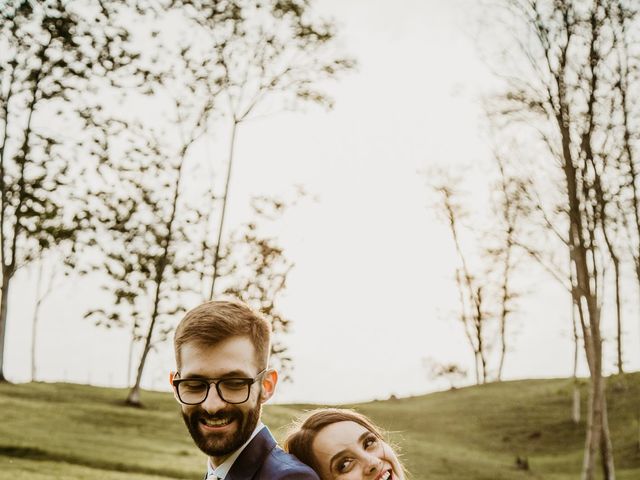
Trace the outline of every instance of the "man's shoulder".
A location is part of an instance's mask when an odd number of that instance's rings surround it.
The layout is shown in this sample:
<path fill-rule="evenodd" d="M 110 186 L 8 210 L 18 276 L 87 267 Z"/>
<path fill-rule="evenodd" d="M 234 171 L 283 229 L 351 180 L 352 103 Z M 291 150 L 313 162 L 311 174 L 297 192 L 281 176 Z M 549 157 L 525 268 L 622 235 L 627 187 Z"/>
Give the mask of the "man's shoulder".
<path fill-rule="evenodd" d="M 266 474 L 269 476 L 263 478 L 270 478 L 282 480 L 286 479 L 295 480 L 293 479 L 308 480 L 318 480 L 319 478 L 315 471 L 292 455 L 284 451 L 280 447 L 276 446 L 270 453 L 265 461 L 261 470 L 261 474 Z"/>

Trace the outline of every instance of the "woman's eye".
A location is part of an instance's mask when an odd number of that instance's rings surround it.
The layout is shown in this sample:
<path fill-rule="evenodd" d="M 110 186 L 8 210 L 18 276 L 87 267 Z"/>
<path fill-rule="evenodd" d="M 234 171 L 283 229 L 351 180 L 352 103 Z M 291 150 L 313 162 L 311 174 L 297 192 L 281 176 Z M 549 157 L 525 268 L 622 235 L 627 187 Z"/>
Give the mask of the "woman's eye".
<path fill-rule="evenodd" d="M 377 438 L 374 436 L 369 436 L 371 437 L 367 437 L 364 441 L 364 448 L 367 449 L 373 446 L 377 443 Z"/>
<path fill-rule="evenodd" d="M 343 459 L 338 465 L 338 469 L 339 473 L 343 473 L 347 471 L 349 468 L 351 464 L 352 460 L 350 459 Z"/>

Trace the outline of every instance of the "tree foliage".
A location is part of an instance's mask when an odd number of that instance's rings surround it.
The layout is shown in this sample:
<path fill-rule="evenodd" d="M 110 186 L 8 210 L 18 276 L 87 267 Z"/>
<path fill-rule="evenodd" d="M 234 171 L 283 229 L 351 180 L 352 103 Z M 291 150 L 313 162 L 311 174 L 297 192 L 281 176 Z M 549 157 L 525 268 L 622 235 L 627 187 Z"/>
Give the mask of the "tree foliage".
<path fill-rule="evenodd" d="M 319 104 L 328 108 L 332 106 L 332 99 L 325 91 L 325 82 L 354 67 L 354 62 L 351 58 L 339 56 L 335 53 L 336 33 L 333 23 L 320 19 L 313 13 L 310 2 L 303 0 L 235 0 L 227 2 L 204 2 L 200 0 L 170 0 L 169 6 L 188 18 L 194 32 L 200 40 L 198 50 L 204 53 L 202 64 L 207 71 L 214 73 L 209 91 L 211 98 L 215 98 L 219 108 L 216 112 L 229 126 L 229 146 L 225 179 L 215 188 L 222 192 L 214 197 L 221 199 L 221 207 L 218 212 L 211 212 L 218 220 L 216 227 L 212 229 L 212 254 L 210 298 L 214 296 L 223 239 L 232 170 L 239 125 L 254 118 L 273 114 L 279 111 L 296 109 L 305 104 Z"/>
<path fill-rule="evenodd" d="M 127 401 L 138 406 L 140 384 L 148 354 L 170 334 L 182 312 L 198 301 L 204 279 L 219 276 L 225 289 L 220 292 L 244 300 L 265 315 L 278 335 L 272 349 L 274 361 L 286 369 L 291 365 L 284 344 L 277 340 L 290 324 L 276 306 L 291 266 L 275 238 L 261 236 L 257 223 L 282 212 L 289 202 L 262 197 L 254 204 L 255 219 L 229 235 L 228 245 L 222 247 L 222 223 L 215 229 L 213 216 L 223 218 L 228 190 L 229 168 L 222 207 L 216 192 L 217 174 L 210 183 L 211 160 L 201 154 L 205 138 L 218 133 L 219 119 L 233 118 L 234 129 L 262 100 L 263 95 L 290 95 L 307 101 L 315 80 L 325 78 L 316 69 L 336 68 L 323 74 L 330 77 L 340 69 L 338 60 L 328 60 L 319 67 L 312 46 L 330 41 L 328 24 L 323 32 L 295 15 L 305 12 L 279 2 L 170 2 L 156 4 L 136 2 L 135 39 L 147 46 L 129 63 L 127 71 L 112 81 L 101 107 L 82 112 L 90 128 L 91 162 L 85 172 L 89 187 L 82 196 L 88 200 L 81 217 L 89 224 L 78 243 L 82 245 L 85 271 L 101 272 L 105 289 L 112 295 L 113 303 L 90 310 L 86 315 L 101 326 L 130 326 L 132 333 L 131 353 L 139 340 L 143 345 L 135 383 Z M 243 106 L 242 118 L 228 111 L 239 107 L 249 94 L 253 98 L 252 107 Z M 286 69 L 263 85 L 268 71 L 287 65 Z M 310 49 L 298 61 L 286 53 L 306 48 Z M 321 93 L 310 95 L 319 102 Z M 255 37 L 257 25 L 261 36 Z"/>
<path fill-rule="evenodd" d="M 114 23 L 111 13 L 97 0 L 70 2 L 59 0 L 40 2 L 15 0 L 3 3 L 0 12 L 0 259 L 2 263 L 2 293 L 0 313 L 0 379 L 4 378 L 2 367 L 4 340 L 11 280 L 18 269 L 48 249 L 73 239 L 77 231 L 83 227 L 83 221 L 74 202 L 73 188 L 77 184 L 82 142 L 81 135 L 76 136 L 84 127 L 84 119 L 80 112 L 87 93 L 129 63 L 134 56 L 128 43 L 128 32 Z"/>

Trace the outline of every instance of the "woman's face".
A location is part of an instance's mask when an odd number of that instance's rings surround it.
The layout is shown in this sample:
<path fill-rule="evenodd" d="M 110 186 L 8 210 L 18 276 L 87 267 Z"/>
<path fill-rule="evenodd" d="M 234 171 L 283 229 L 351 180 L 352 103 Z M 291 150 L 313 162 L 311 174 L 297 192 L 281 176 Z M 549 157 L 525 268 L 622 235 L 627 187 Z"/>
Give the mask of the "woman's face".
<path fill-rule="evenodd" d="M 356 422 L 350 421 L 343 421 L 328 425 L 318 432 L 312 444 L 313 452 L 318 464 L 320 471 L 318 472 L 323 480 L 404 480 L 400 465 L 397 458 L 391 448 L 374 434 Z"/>

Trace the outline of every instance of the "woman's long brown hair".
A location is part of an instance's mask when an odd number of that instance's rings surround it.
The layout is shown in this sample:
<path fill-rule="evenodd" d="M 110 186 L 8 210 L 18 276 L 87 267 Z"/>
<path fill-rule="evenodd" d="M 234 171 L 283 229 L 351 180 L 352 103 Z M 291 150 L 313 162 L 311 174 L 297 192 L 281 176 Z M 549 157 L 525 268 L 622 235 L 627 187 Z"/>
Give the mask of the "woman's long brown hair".
<path fill-rule="evenodd" d="M 360 425 L 373 434 L 382 441 L 385 441 L 381 430 L 365 416 L 353 410 L 333 408 L 324 408 L 309 412 L 307 416 L 301 424 L 295 426 L 284 442 L 284 449 L 312 468 L 319 473 L 319 465 L 312 448 L 315 438 L 320 431 L 331 424 L 346 421 L 354 422 Z"/>

